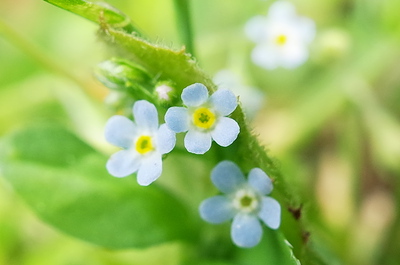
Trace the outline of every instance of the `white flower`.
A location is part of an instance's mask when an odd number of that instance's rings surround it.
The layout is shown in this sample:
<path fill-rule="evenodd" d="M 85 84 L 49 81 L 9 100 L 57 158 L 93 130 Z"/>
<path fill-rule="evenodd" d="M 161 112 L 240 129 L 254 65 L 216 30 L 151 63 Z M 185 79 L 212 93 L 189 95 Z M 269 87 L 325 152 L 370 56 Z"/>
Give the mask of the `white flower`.
<path fill-rule="evenodd" d="M 264 171 L 258 168 L 253 168 L 249 173 L 247 181 L 238 166 L 234 163 L 230 161 L 221 161 L 213 170 L 211 174 L 212 181 L 217 188 L 225 194 L 212 197 L 205 200 L 200 205 L 199 210 L 201 217 L 208 222 L 216 224 L 224 222 L 233 219 L 231 230 L 231 237 L 234 243 L 240 247 L 252 247 L 256 245 L 260 242 L 262 235 L 262 228 L 259 219 L 265 224 L 272 229 L 278 229 L 280 225 L 281 213 L 281 209 L 279 203 L 274 199 L 266 195 L 272 191 L 273 187 L 271 181 Z"/>
<path fill-rule="evenodd" d="M 225 117 L 233 112 L 237 106 L 237 101 L 235 95 L 230 91 L 226 89 L 218 89 L 210 98 L 207 89 L 203 84 L 197 83 L 189 86 L 184 89 L 181 96 L 183 103 L 187 107 L 172 107 L 167 110 L 165 117 L 166 124 L 171 130 L 177 133 L 187 131 L 184 141 L 185 148 L 192 153 L 199 154 L 203 154 L 209 150 L 213 139 L 218 144 L 225 147 L 230 145 L 237 137 L 240 130 L 236 121 L 230 118 Z"/>
<path fill-rule="evenodd" d="M 159 99 L 168 101 L 170 100 L 170 96 L 169 94 L 172 90 L 173 89 L 169 86 L 165 84 L 163 84 L 158 86 L 157 86 L 155 90 L 157 94 Z"/>
<path fill-rule="evenodd" d="M 251 56 L 254 63 L 266 69 L 273 69 L 280 66 L 291 69 L 303 64 L 307 59 L 309 55 L 308 50 L 308 46 L 315 37 L 315 24 L 311 19 L 303 17 L 297 16 L 294 6 L 290 3 L 285 1 L 278 1 L 271 5 L 267 16 L 257 16 L 248 21 L 246 25 L 245 30 L 249 38 L 257 44 L 252 52 Z"/>
<path fill-rule="evenodd" d="M 116 115 L 111 117 L 107 122 L 105 129 L 105 137 L 107 141 L 115 145 L 124 149 L 112 155 L 108 161 L 106 167 L 110 174 L 116 177 L 124 177 L 137 172 L 137 180 L 140 185 L 146 186 L 153 182 L 161 175 L 162 169 L 162 154 L 168 153 L 174 148 L 176 140 L 175 133 L 169 130 L 165 124 L 159 126 L 157 110 L 154 105 L 145 100 L 141 100 L 134 103 L 133 110 L 134 122 L 124 116 Z"/>

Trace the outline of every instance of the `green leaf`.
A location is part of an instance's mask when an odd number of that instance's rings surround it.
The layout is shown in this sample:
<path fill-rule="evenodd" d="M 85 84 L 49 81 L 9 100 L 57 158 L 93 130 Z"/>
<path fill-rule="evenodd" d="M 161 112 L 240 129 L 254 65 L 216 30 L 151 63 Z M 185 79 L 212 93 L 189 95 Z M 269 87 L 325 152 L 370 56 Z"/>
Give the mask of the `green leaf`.
<path fill-rule="evenodd" d="M 110 176 L 105 169 L 106 157 L 97 153 L 90 147 L 69 132 L 59 127 L 53 126 L 39 126 L 23 130 L 7 138 L 3 143 L 0 164 L 1 173 L 11 184 L 14 188 L 42 219 L 62 231 L 79 238 L 109 248 L 145 247 L 173 240 L 193 240 L 196 236 L 190 217 L 182 203 L 165 191 L 153 184 L 148 187 L 140 187 L 133 176 L 121 179 Z"/>
<path fill-rule="evenodd" d="M 170 80 L 175 82 L 180 91 L 187 86 L 194 83 L 199 82 L 203 83 L 211 91 L 215 90 L 216 87 L 211 80 L 198 66 L 196 61 L 188 55 L 183 47 L 181 50 L 175 50 L 159 45 L 152 44 L 139 37 L 114 28 L 103 25 L 102 28 L 103 32 L 102 36 L 104 41 L 112 47 L 117 54 L 134 61 L 138 63 L 148 71 L 162 80 Z"/>
<path fill-rule="evenodd" d="M 106 23 L 116 28 L 121 28 L 129 32 L 138 31 L 132 26 L 130 18 L 117 9 L 108 4 L 104 2 L 94 2 L 82 0 L 43 0 L 61 8 L 69 11 L 79 15 L 87 19 L 100 24 L 102 23 Z"/>

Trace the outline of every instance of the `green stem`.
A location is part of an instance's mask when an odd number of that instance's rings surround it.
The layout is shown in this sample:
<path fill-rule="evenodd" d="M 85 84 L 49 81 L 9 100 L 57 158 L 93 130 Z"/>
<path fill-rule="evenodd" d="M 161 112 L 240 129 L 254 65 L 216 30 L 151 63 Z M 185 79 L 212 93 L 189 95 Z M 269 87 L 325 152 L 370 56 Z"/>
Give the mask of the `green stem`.
<path fill-rule="evenodd" d="M 32 43 L 26 39 L 17 32 L 11 27 L 4 22 L 5 21 L 0 20 L 0 35 L 2 35 L 11 42 L 14 46 L 18 48 L 28 55 L 38 63 L 48 70 L 66 78 L 71 80 L 83 88 L 87 88 L 87 84 L 82 80 L 78 78 L 71 73 L 66 69 L 59 64 L 41 51 Z"/>
<path fill-rule="evenodd" d="M 189 0 L 174 0 L 174 5 L 177 17 L 177 22 L 179 30 L 179 33 L 182 40 L 185 45 L 188 52 L 192 54 L 192 56 L 195 56 L 194 51 L 193 34 L 192 30 L 190 13 Z"/>

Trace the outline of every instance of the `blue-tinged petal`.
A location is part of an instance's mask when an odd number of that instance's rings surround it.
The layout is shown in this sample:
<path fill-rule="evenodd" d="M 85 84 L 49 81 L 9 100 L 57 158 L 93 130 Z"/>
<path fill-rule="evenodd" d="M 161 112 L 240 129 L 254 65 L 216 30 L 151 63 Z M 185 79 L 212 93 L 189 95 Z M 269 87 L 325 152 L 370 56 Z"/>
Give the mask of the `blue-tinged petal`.
<path fill-rule="evenodd" d="M 140 129 L 148 130 L 150 132 L 155 132 L 158 128 L 158 116 L 157 111 L 154 105 L 149 102 L 145 100 L 139 100 L 141 101 L 136 101 L 133 107 L 133 113 L 135 121 L 137 125 Z"/>
<path fill-rule="evenodd" d="M 170 130 L 174 131 L 176 133 L 184 132 L 188 130 L 190 122 L 189 117 L 188 111 L 186 108 L 180 107 L 172 107 L 167 110 L 167 111 L 165 115 L 165 121 Z"/>
<path fill-rule="evenodd" d="M 124 116 L 116 115 L 110 118 L 107 122 L 105 128 L 105 139 L 110 143 L 123 148 L 127 149 L 131 147 L 133 143 L 136 132 L 136 127 L 133 122 Z"/>
<path fill-rule="evenodd" d="M 248 178 L 248 182 L 250 186 L 251 186 L 261 194 L 264 195 L 271 193 L 271 192 L 273 188 L 272 182 L 271 180 L 264 171 L 259 168 L 253 168 L 249 173 Z"/>
<path fill-rule="evenodd" d="M 281 208 L 279 203 L 274 199 L 266 196 L 267 197 L 262 197 L 261 206 L 260 210 L 258 214 L 258 215 L 263 222 L 268 226 L 273 229 L 275 229 L 279 228 L 281 219 Z"/>
<path fill-rule="evenodd" d="M 203 84 L 199 83 L 195 83 L 185 88 L 182 92 L 181 97 L 185 106 L 195 107 L 199 106 L 207 101 L 208 97 L 208 91 L 206 87 Z"/>
<path fill-rule="evenodd" d="M 219 196 L 215 196 L 207 199 L 203 201 L 200 205 L 199 209 L 200 215 L 205 221 L 216 224 L 224 222 L 228 220 L 232 219 L 236 212 L 232 204 L 231 200 L 224 196 L 220 195 Z"/>
<path fill-rule="evenodd" d="M 237 246 L 247 248 L 253 247 L 259 243 L 261 239 L 262 235 L 262 228 L 260 223 L 257 217 L 253 215 L 245 214 L 237 214 L 234 218 L 231 229 L 231 236 L 233 241 Z"/>
<path fill-rule="evenodd" d="M 133 152 L 130 150 L 122 150 L 112 155 L 107 162 L 106 167 L 109 173 L 114 176 L 117 177 L 125 177 L 137 171 L 141 163 L 141 157 L 137 154 Z"/>
<path fill-rule="evenodd" d="M 188 151 L 195 154 L 203 154 L 208 151 L 211 147 L 211 140 L 212 142 L 211 135 L 208 133 L 195 130 L 189 130 L 184 139 L 184 145 L 187 150 Z"/>
<path fill-rule="evenodd" d="M 160 154 L 156 153 L 152 155 L 143 159 L 139 169 L 138 171 L 137 178 L 138 184 L 142 186 L 147 186 L 157 179 L 161 174 L 162 172 L 162 159 Z"/>
<path fill-rule="evenodd" d="M 169 153 L 174 147 L 176 142 L 176 138 L 175 133 L 168 128 L 166 124 L 162 124 L 160 127 L 156 136 L 156 145 L 157 151 L 161 154 Z"/>
<path fill-rule="evenodd" d="M 221 146 L 225 147 L 228 146 L 233 143 L 236 139 L 240 131 L 240 129 L 238 123 L 234 120 L 230 118 L 224 117 L 220 117 L 213 131 L 211 131 L 211 135 L 215 142 Z"/>
<path fill-rule="evenodd" d="M 214 168 L 211 173 L 211 179 L 214 185 L 221 191 L 225 193 L 230 193 L 235 191 L 246 183 L 245 178 L 239 167 L 234 163 L 230 161 L 223 161 L 218 164 Z"/>
<path fill-rule="evenodd" d="M 224 116 L 228 115 L 234 111 L 237 106 L 237 101 L 236 97 L 233 92 L 227 89 L 220 89 L 218 90 L 210 96 L 210 102 L 212 103 L 213 107 L 217 112 L 219 114 L 223 116 Z"/>

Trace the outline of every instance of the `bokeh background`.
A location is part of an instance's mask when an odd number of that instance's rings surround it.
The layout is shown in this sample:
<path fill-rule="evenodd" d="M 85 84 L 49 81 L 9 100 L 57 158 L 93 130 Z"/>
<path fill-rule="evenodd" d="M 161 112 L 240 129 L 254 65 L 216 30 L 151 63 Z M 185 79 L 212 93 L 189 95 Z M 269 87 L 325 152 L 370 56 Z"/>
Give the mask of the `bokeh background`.
<path fill-rule="evenodd" d="M 400 0 L 329 0 L 325 1 L 299 0 L 290 1 L 296 6 L 298 13 L 314 20 L 317 26 L 317 36 L 310 48 L 310 58 L 305 64 L 293 70 L 280 69 L 268 71 L 253 65 L 249 56 L 254 44 L 246 38 L 243 28 L 247 20 L 256 15 L 265 14 L 272 1 L 191 0 L 191 7 L 196 57 L 201 67 L 211 76 L 224 73 L 247 102 L 243 106 L 249 110 L 248 116 L 261 141 L 279 161 L 282 172 L 303 202 L 303 215 L 309 231 L 304 236 L 312 239 L 329 264 L 375 265 L 400 263 L 400 73 Z M 97 25 L 40 0 L 0 0 L 0 137 L 25 125 L 43 121 L 52 121 L 65 124 L 84 139 L 106 153 L 109 149 L 102 136 L 104 123 L 113 113 L 106 100 L 108 92 L 93 76 L 93 66 L 108 58 L 107 48 L 96 38 Z M 109 251 L 65 235 L 39 220 L 4 180 L 0 177 L 0 265 L 36 265 L 147 264 L 179 264 L 185 247 L 177 242 L 142 250 Z M 137 28 L 152 41 L 176 48 L 181 47 L 173 1 L 159 0 L 109 0 L 108 2 L 130 16 Z"/>

